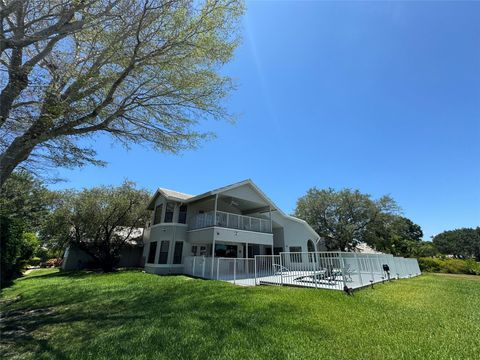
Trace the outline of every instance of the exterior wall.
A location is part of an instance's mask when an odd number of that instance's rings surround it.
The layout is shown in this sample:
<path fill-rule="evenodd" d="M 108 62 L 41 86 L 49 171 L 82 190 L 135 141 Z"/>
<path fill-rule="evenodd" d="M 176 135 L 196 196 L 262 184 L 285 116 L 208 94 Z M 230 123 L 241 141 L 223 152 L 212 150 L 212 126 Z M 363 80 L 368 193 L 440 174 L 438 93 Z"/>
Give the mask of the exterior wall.
<path fill-rule="evenodd" d="M 183 271 L 183 264 L 173 264 L 174 251 L 175 247 L 175 242 L 183 241 L 182 260 L 187 255 L 190 247 L 187 241 L 187 224 L 169 223 L 161 223 L 152 226 L 149 230 L 144 233 L 144 246 L 143 257 L 146 271 L 159 274 L 180 273 Z M 158 264 L 161 246 L 160 247 L 161 241 L 169 241 L 169 246 L 166 264 Z M 155 256 L 154 263 L 147 263 L 150 247 L 150 243 L 154 241 L 157 242 L 156 252 Z"/>
<path fill-rule="evenodd" d="M 274 231 L 275 247 L 283 247 L 283 251 L 289 251 L 289 247 L 301 247 L 302 252 L 307 252 L 307 244 L 308 240 L 312 240 L 316 246 L 317 244 L 317 239 L 318 235 L 315 234 L 306 223 L 292 218 L 283 216 L 276 211 L 272 213 L 272 220 L 284 228 L 275 228 Z M 317 251 L 323 251 L 323 249 L 316 248 Z"/>
<path fill-rule="evenodd" d="M 285 248 L 284 233 L 284 228 L 282 227 L 278 227 L 280 228 L 273 228 L 273 238 L 274 248 L 280 248 L 284 249 Z"/>
<path fill-rule="evenodd" d="M 273 246 L 273 236 L 272 234 L 249 231 L 216 227 L 211 227 L 202 229 L 192 230 L 188 232 L 188 241 L 191 243 L 210 243 L 214 240 L 218 242 L 260 244 Z"/>

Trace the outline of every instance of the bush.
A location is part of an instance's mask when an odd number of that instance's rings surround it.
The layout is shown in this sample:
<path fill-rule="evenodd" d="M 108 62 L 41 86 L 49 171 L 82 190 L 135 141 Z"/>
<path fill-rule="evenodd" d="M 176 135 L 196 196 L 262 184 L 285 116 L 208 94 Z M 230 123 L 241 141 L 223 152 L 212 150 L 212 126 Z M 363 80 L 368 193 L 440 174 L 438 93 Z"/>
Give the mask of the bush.
<path fill-rule="evenodd" d="M 480 263 L 475 262 L 475 260 L 471 259 L 467 260 L 459 259 L 452 259 L 444 258 L 446 259 L 424 257 L 418 259 L 419 265 L 421 270 L 427 272 L 449 273 L 454 274 L 461 274 L 480 275 Z"/>
<path fill-rule="evenodd" d="M 29 261 L 29 265 L 32 266 L 38 266 L 40 264 L 41 260 L 41 258 L 39 257 L 32 257 Z"/>

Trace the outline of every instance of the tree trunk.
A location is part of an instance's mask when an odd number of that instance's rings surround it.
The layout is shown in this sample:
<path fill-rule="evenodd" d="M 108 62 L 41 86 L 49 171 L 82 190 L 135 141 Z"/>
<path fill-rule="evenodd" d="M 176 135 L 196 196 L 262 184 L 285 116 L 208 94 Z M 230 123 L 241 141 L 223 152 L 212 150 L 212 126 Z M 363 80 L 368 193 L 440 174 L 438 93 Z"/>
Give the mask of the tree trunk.
<path fill-rule="evenodd" d="M 36 145 L 40 142 L 38 139 L 33 139 L 27 134 L 23 135 L 23 136 L 16 138 L 4 152 L 0 156 L 0 189 L 14 170 L 19 164 L 27 159 L 33 150 Z"/>

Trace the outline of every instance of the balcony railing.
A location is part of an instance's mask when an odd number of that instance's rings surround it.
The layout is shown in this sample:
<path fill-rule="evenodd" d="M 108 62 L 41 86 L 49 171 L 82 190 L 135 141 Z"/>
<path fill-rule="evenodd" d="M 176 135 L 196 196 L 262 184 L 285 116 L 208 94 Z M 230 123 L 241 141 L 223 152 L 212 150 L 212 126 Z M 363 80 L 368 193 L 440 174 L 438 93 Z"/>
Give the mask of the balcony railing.
<path fill-rule="evenodd" d="M 251 231 L 267 233 L 271 233 L 271 227 L 270 220 L 241 215 L 219 211 L 216 212 L 216 220 L 214 211 L 210 211 L 204 213 L 195 215 L 189 223 L 189 228 L 190 230 L 216 226 L 234 229 Z"/>

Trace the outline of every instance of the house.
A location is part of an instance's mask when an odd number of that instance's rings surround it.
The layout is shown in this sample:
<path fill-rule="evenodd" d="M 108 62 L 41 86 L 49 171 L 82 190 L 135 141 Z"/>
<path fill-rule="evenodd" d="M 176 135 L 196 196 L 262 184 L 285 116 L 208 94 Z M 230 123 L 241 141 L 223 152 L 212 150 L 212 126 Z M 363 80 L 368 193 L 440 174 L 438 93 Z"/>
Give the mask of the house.
<path fill-rule="evenodd" d="M 144 232 L 144 247 L 143 258 L 146 272 L 159 274 L 184 273 L 185 258 L 195 256 L 203 256 L 212 260 L 216 258 L 252 258 L 256 255 L 273 255 L 285 251 L 296 252 L 319 251 L 324 250 L 318 234 L 304 221 L 286 214 L 273 203 L 251 180 L 247 179 L 243 181 L 197 195 L 191 195 L 163 188 L 159 188 L 152 197 L 147 208 L 152 211 L 151 220 L 147 225 Z"/>
<path fill-rule="evenodd" d="M 120 227 L 115 228 L 115 234 L 121 238 L 129 238 L 125 241 L 125 245 L 120 252 L 119 257 L 118 267 L 131 268 L 137 268 L 143 266 L 143 244 L 142 240 L 143 228 L 135 228 L 131 230 L 130 228 L 125 228 L 118 226 Z M 98 266 L 92 257 L 84 251 L 73 244 L 69 244 L 66 248 L 61 265 L 61 269 L 66 271 L 75 270 L 79 270 L 87 268 L 94 268 Z"/>

